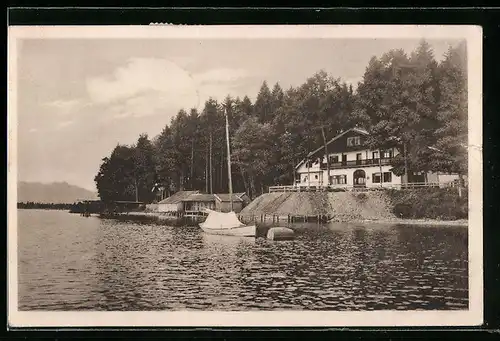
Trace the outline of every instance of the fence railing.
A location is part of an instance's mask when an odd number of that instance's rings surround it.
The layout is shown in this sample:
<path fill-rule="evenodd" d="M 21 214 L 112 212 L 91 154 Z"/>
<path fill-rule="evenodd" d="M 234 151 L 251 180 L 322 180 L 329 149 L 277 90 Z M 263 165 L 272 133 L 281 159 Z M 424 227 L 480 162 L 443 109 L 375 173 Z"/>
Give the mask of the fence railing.
<path fill-rule="evenodd" d="M 436 187 L 455 187 L 458 185 L 454 182 L 443 183 L 435 182 L 429 182 L 427 183 L 417 183 L 395 184 L 390 184 L 374 185 L 369 187 L 346 185 L 345 186 L 313 185 L 309 186 L 305 185 L 296 185 L 274 186 L 269 186 L 269 193 L 282 192 L 303 192 L 314 191 L 312 192 L 321 191 L 367 191 L 385 189 L 402 189 L 400 190 L 408 189 Z"/>

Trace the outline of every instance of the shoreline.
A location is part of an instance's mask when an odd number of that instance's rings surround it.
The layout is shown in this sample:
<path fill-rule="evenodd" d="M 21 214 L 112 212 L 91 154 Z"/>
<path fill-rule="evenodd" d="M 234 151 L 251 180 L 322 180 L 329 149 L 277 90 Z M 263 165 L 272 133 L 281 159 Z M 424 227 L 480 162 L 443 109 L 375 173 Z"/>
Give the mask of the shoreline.
<path fill-rule="evenodd" d="M 382 224 L 405 225 L 416 225 L 439 226 L 453 226 L 468 227 L 469 221 L 465 219 L 453 220 L 447 220 L 425 219 L 390 219 L 368 220 L 370 219 L 362 220 L 354 220 L 348 222 L 350 223 L 378 223 Z"/>
<path fill-rule="evenodd" d="M 380 224 L 403 225 L 417 225 L 440 226 L 453 226 L 468 227 L 469 223 L 468 219 L 450 220 L 422 219 L 401 219 L 395 218 L 393 219 L 379 219 L 375 220 L 365 219 L 355 219 L 347 221 L 337 221 L 331 220 L 325 223 L 327 224 L 330 223 L 375 223 Z M 171 218 L 155 212 L 130 212 L 128 213 L 120 214 L 120 216 L 143 216 L 156 217 L 160 219 L 166 219 Z"/>
<path fill-rule="evenodd" d="M 422 219 L 401 219 L 396 218 L 392 219 L 365 219 L 341 220 L 337 221 L 333 219 L 324 224 L 335 223 L 353 223 L 364 224 L 368 223 L 375 224 L 408 225 L 416 225 L 439 226 L 451 226 L 468 227 L 469 223 L 468 219 L 450 220 Z M 159 220 L 163 220 L 180 219 L 178 218 L 155 212 L 121 212 L 115 215 L 118 217 L 144 217 L 155 218 Z M 68 212 L 67 210 L 55 209 L 39 209 L 32 208 L 32 210 L 47 210 L 64 211 Z M 98 216 L 101 214 L 95 214 L 95 213 L 90 216 Z M 21 209 L 30 210 L 26 208 L 19 208 Z M 77 214 L 76 212 L 71 214 Z"/>

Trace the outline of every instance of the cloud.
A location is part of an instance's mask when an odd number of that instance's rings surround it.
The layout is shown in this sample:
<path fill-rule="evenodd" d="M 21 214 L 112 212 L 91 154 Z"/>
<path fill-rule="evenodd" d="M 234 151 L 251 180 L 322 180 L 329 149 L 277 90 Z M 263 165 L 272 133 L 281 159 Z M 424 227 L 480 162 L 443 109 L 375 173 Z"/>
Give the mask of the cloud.
<path fill-rule="evenodd" d="M 56 112 L 59 113 L 65 114 L 70 113 L 75 109 L 82 105 L 82 101 L 78 99 L 72 99 L 68 100 L 57 100 L 45 103 L 45 107 L 46 106 L 56 109 Z"/>
<path fill-rule="evenodd" d="M 94 78 L 87 80 L 87 89 L 91 100 L 95 103 L 108 103 L 138 95 L 152 91 L 160 92 L 165 95 L 170 95 L 173 100 L 179 93 L 194 92 L 195 86 L 194 82 L 190 74 L 175 63 L 165 59 L 143 58 L 133 58 L 129 60 L 128 64 L 115 70 L 111 77 L 104 77 Z"/>
<path fill-rule="evenodd" d="M 131 58 L 126 65 L 119 67 L 109 76 L 88 79 L 86 85 L 90 101 L 96 106 L 102 107 L 106 117 L 102 120 L 109 121 L 131 117 L 144 117 L 165 114 L 171 116 L 182 108 L 187 109 L 194 107 L 202 110 L 203 102 L 210 96 L 221 99 L 229 93 L 231 89 L 248 76 L 245 70 L 240 69 L 220 68 L 193 74 L 176 63 L 166 59 L 144 58 Z"/>

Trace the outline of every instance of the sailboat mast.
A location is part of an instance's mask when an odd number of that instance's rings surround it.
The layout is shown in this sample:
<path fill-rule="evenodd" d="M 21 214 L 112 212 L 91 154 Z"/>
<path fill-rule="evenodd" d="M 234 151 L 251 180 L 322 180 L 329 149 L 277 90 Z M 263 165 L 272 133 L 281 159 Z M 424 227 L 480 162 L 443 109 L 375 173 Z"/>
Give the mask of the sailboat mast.
<path fill-rule="evenodd" d="M 230 147 L 229 132 L 229 128 L 228 117 L 227 106 L 225 106 L 225 112 L 226 132 L 227 152 L 228 173 L 229 192 L 231 208 L 231 213 L 233 210 L 233 194 L 232 187 L 231 166 Z"/>

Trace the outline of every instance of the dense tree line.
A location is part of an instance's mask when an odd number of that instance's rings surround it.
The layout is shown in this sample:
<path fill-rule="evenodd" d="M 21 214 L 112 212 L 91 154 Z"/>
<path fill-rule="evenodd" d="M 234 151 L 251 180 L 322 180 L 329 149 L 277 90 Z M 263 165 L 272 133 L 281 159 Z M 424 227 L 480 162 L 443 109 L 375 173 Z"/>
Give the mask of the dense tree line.
<path fill-rule="evenodd" d="M 16 205 L 18 209 L 43 209 L 64 210 L 68 210 L 72 208 L 74 204 L 54 203 L 49 203 L 29 202 L 20 202 Z"/>
<path fill-rule="evenodd" d="M 127 200 L 152 201 L 155 196 L 152 190 L 157 183 L 166 189 L 167 194 L 182 189 L 195 189 L 210 193 L 228 192 L 225 135 L 225 112 L 230 123 L 233 191 L 245 191 L 252 197 L 259 195 L 270 185 L 289 184 L 294 181 L 294 166 L 311 151 L 323 145 L 327 150 L 326 141 L 343 131 L 356 126 L 365 128 L 372 134 L 368 142 L 374 148 L 395 144 L 408 157 L 396 157 L 393 172 L 399 175 L 403 174 L 405 165 L 413 171 L 439 170 L 467 174 L 467 79 L 465 42 L 449 49 L 441 62 L 437 63 L 430 45 L 422 40 L 418 47 L 409 55 L 402 50 L 392 50 L 379 57 L 372 57 L 356 90 L 342 80 L 320 71 L 308 78 L 302 85 L 284 90 L 279 83 L 270 86 L 264 81 L 253 104 L 247 95 L 243 98 L 227 96 L 222 102 L 212 98 L 207 100 L 202 111 L 181 109 L 159 135 L 151 139 L 143 133 L 133 146 L 118 145 L 102 163 L 95 180 L 101 200 Z"/>

